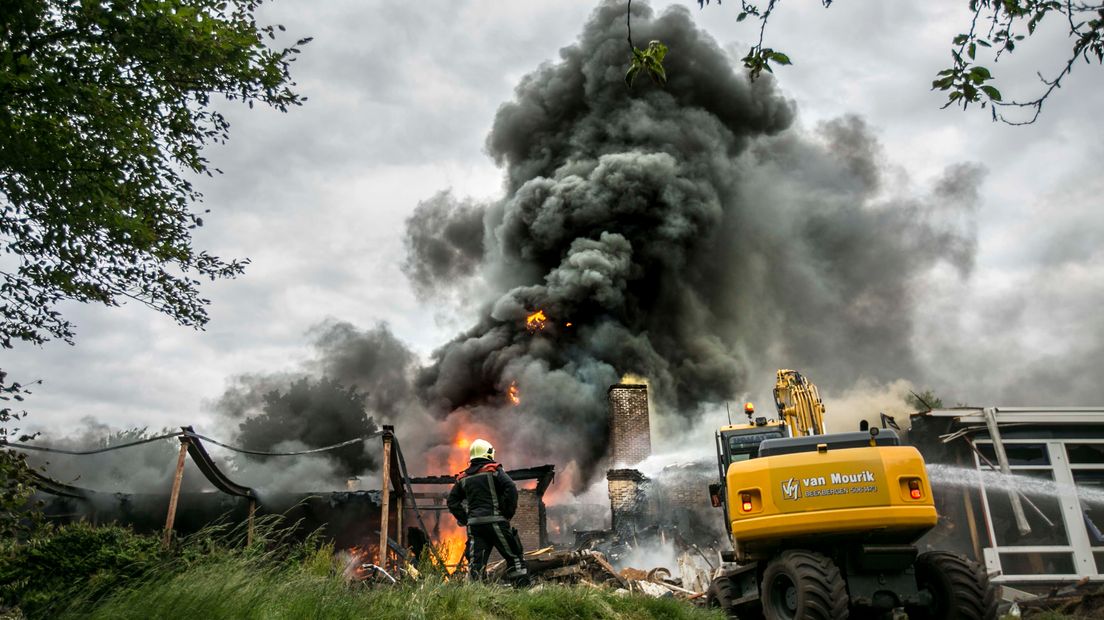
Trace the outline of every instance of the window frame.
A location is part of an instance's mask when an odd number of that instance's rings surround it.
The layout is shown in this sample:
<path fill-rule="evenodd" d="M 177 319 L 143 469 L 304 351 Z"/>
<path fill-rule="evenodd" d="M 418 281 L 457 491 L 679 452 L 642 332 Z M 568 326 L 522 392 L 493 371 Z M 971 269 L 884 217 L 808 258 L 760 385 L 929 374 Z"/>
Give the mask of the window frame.
<path fill-rule="evenodd" d="M 1104 439 L 1084 438 L 1019 438 L 1002 440 L 1002 444 L 1044 444 L 1049 457 L 1050 465 L 1010 465 L 1010 471 L 1052 470 L 1052 479 L 1059 489 L 1058 503 L 1069 545 L 1001 546 L 997 544 L 990 506 L 983 477 L 979 474 L 990 467 L 980 459 L 976 451 L 973 455 L 989 543 L 983 550 L 987 571 L 999 573 L 992 581 L 996 583 L 1007 582 L 1057 581 L 1078 580 L 1087 577 L 1093 581 L 1104 581 L 1104 573 L 1098 572 L 1094 553 L 1104 553 L 1104 545 L 1093 547 L 1085 523 L 1079 496 L 1072 490 L 1076 488 L 1073 476 L 1074 470 L 1104 470 L 1104 464 L 1070 464 L 1066 448 L 1066 444 L 1104 444 Z M 1076 574 L 1005 574 L 1001 565 L 1000 553 L 1071 553 Z M 992 439 L 986 438 L 973 441 L 976 446 L 993 444 Z"/>

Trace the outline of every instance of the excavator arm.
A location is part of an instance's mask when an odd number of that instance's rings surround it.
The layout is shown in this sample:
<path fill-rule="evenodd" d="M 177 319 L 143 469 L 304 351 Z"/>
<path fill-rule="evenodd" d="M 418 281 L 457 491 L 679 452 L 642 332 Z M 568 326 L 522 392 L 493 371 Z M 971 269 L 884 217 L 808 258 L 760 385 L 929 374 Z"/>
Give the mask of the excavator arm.
<path fill-rule="evenodd" d="M 780 419 L 785 422 L 794 437 L 825 434 L 824 419 L 825 408 L 816 386 L 808 381 L 800 372 L 794 370 L 780 369 L 777 372 L 777 381 L 773 391 L 776 406 Z"/>

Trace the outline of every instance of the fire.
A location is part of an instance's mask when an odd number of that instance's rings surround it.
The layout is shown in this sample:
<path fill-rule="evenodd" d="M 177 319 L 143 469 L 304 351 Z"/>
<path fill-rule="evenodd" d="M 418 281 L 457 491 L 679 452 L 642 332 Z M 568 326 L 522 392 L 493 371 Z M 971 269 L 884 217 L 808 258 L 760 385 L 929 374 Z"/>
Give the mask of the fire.
<path fill-rule="evenodd" d="M 465 530 L 457 528 L 457 530 L 448 534 L 443 536 L 440 545 L 442 558 L 450 572 L 454 570 L 463 558 L 466 546 L 467 538 Z"/>
<path fill-rule="evenodd" d="M 520 391 L 515 380 L 510 385 L 507 391 L 508 397 L 512 404 L 516 406 L 520 404 L 521 400 L 520 395 Z"/>
<path fill-rule="evenodd" d="M 538 309 L 537 311 L 531 314 L 526 317 L 526 328 L 531 332 L 542 331 L 545 327 L 548 319 L 543 310 Z"/>

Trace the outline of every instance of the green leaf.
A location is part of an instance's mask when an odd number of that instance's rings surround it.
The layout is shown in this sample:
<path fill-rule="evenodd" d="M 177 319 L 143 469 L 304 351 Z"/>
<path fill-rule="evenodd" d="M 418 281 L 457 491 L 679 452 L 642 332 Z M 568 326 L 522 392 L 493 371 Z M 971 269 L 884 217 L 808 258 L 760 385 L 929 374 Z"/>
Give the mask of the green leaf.
<path fill-rule="evenodd" d="M 967 75 L 973 82 L 979 84 L 991 78 L 991 74 L 987 68 L 978 65 L 970 70 Z"/>
<path fill-rule="evenodd" d="M 992 100 L 998 102 L 1002 101 L 1002 97 L 1000 91 L 994 87 L 989 85 L 984 85 L 979 88 Z"/>
<path fill-rule="evenodd" d="M 625 76 L 625 81 L 627 86 L 630 87 L 632 86 L 634 82 L 636 77 L 641 69 L 641 65 L 633 64 L 628 70 Z"/>
<path fill-rule="evenodd" d="M 932 89 L 947 90 L 952 86 L 954 81 L 953 77 L 948 77 L 933 81 L 932 85 Z"/>
<path fill-rule="evenodd" d="M 781 65 L 791 65 L 792 63 L 789 57 L 784 53 L 772 50 L 770 53 L 770 59 Z"/>
<path fill-rule="evenodd" d="M 976 53 L 976 44 L 972 42 L 968 47 L 967 54 L 971 60 L 975 59 Z"/>

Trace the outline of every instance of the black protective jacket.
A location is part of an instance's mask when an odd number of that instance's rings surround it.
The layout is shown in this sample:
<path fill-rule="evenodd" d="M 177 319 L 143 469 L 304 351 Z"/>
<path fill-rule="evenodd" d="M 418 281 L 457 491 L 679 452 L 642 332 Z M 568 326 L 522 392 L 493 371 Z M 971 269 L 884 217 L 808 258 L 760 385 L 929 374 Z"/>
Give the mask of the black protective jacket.
<path fill-rule="evenodd" d="M 518 493 L 515 483 L 505 472 L 502 465 L 490 459 L 474 459 L 466 470 L 457 475 L 457 481 L 452 488 L 447 499 L 447 505 L 450 512 L 462 526 L 509 521 L 516 513 Z"/>

